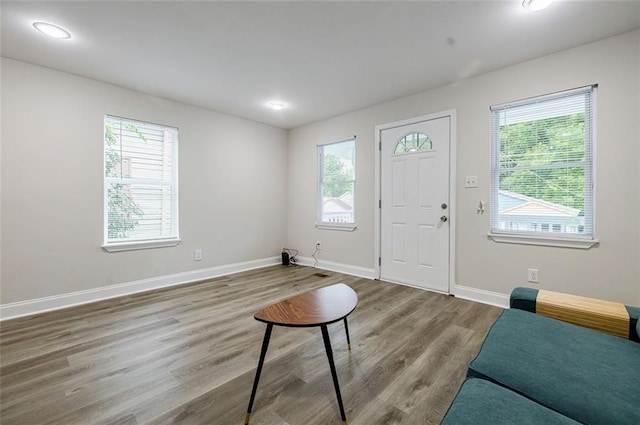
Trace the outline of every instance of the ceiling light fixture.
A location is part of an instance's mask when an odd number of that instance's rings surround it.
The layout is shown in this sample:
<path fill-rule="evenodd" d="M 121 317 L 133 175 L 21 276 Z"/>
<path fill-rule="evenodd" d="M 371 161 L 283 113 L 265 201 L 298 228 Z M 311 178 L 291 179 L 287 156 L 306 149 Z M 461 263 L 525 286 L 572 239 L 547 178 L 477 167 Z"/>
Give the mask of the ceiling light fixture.
<path fill-rule="evenodd" d="M 48 23 L 42 22 L 34 22 L 33 27 L 40 32 L 44 34 L 53 38 L 60 39 L 67 39 L 71 38 L 71 34 L 66 30 L 56 25 Z"/>
<path fill-rule="evenodd" d="M 543 9 L 549 6 L 552 2 L 552 0 L 524 0 L 522 4 L 523 7 L 531 11 L 538 11 Z"/>
<path fill-rule="evenodd" d="M 285 108 L 285 104 L 280 102 L 269 102 L 268 106 L 272 109 L 278 111 L 282 110 Z"/>

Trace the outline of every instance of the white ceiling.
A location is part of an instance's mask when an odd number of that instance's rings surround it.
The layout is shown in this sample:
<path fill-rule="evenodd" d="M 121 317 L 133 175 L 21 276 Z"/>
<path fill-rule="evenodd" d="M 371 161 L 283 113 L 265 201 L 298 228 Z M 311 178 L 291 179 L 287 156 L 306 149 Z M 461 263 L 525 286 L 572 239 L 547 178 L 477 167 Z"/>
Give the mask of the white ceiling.
<path fill-rule="evenodd" d="M 291 128 L 425 90 L 640 27 L 640 1 L 556 1 L 547 9 L 535 13 L 522 9 L 521 0 L 485 1 L 403 1 L 240 2 L 140 1 L 116 2 L 81 1 L 61 2 L 1 1 L 2 56 L 56 69 L 284 128 Z M 32 28 L 32 21 L 48 21 L 64 27 L 73 34 L 70 40 L 50 40 Z M 269 110 L 265 105 L 272 100 L 284 101 L 288 107 L 282 111 Z"/>

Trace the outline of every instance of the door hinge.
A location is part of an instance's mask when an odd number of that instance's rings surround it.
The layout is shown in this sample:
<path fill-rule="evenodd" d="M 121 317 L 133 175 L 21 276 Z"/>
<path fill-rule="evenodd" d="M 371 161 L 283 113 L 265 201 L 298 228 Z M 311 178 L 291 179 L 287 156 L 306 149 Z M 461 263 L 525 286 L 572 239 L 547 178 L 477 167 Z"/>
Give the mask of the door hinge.
<path fill-rule="evenodd" d="M 381 151 L 381 144 L 382 144 L 380 140 L 379 145 L 379 151 Z"/>
<path fill-rule="evenodd" d="M 381 266 L 381 257 L 378 258 L 379 262 L 379 266 Z"/>
<path fill-rule="evenodd" d="M 381 210 L 381 200 L 379 200 L 379 207 Z"/>

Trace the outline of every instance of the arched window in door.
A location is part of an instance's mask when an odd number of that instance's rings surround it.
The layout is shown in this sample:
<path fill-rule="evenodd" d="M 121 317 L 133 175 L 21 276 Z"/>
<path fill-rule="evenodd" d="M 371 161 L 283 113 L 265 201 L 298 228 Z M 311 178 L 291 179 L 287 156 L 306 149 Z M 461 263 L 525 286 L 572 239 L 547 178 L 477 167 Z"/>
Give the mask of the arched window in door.
<path fill-rule="evenodd" d="M 397 143 L 394 150 L 394 155 L 420 152 L 429 151 L 433 150 L 433 144 L 431 140 L 428 135 L 421 133 L 416 132 L 412 132 L 402 137 Z"/>

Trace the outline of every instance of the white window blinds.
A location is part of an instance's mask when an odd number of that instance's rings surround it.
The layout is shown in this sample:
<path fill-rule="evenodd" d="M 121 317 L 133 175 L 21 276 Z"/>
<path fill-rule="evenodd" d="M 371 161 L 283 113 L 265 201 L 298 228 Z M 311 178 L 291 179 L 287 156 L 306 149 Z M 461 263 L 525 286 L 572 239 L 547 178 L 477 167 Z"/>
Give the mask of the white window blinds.
<path fill-rule="evenodd" d="M 491 232 L 525 235 L 579 238 L 594 238 L 593 162 L 594 116 L 593 109 L 595 86 L 582 88 L 498 106 L 491 107 L 492 173 Z"/>
<path fill-rule="evenodd" d="M 178 171 L 177 167 L 178 129 L 171 127 L 111 116 L 104 116 L 104 212 L 105 216 L 104 233 L 105 245 L 132 242 L 142 242 L 178 239 L 178 202 L 177 183 Z"/>

